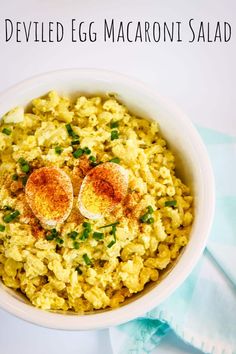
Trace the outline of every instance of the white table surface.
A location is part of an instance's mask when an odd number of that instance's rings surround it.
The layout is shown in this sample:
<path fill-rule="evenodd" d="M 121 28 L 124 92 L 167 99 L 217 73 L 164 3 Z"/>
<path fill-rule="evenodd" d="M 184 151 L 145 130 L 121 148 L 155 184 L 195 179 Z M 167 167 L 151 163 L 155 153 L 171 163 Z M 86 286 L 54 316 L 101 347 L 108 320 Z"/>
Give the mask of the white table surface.
<path fill-rule="evenodd" d="M 0 0 L 0 92 L 14 84 L 33 75 L 52 70 L 73 67 L 92 67 L 113 70 L 127 74 L 142 80 L 158 90 L 158 92 L 176 102 L 195 123 L 207 127 L 214 128 L 225 133 L 236 134 L 235 109 L 236 95 L 235 86 L 236 72 L 235 68 L 236 56 L 235 33 L 234 28 L 236 17 L 236 4 L 234 0 L 164 0 L 118 0 L 89 0 L 85 1 L 77 0 Z M 71 43 L 69 35 L 63 43 L 39 43 L 30 44 L 11 42 L 5 44 L 3 40 L 4 30 L 3 22 L 5 18 L 21 21 L 43 21 L 58 20 L 68 24 L 72 17 L 82 21 L 94 21 L 98 23 L 105 18 L 127 21 L 133 20 L 166 21 L 180 21 L 184 23 L 191 18 L 201 21 L 210 22 L 214 25 L 217 20 L 226 21 L 232 24 L 232 40 L 228 43 L 215 44 L 209 43 L 194 44 L 186 43 L 133 44 L 127 43 L 106 44 L 101 41 L 94 43 Z M 14 317 L 0 310 L 0 354 L 13 354 L 17 353 L 32 354 L 78 354 L 111 354 L 108 330 L 87 332 L 63 332 L 37 327 Z M 197 351 L 182 343 L 174 334 L 169 333 L 154 353 L 198 354 Z"/>

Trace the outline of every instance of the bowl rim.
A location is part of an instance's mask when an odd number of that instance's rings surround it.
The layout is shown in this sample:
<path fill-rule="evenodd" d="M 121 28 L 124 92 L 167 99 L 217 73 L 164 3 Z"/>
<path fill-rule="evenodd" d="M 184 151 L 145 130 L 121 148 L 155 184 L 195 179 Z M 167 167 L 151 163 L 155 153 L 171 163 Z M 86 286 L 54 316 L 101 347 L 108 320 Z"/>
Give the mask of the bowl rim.
<path fill-rule="evenodd" d="M 16 84 L 0 93 L 0 105 L 10 94 L 12 95 L 20 90 L 27 90 L 31 86 L 42 80 L 69 74 L 93 75 L 104 80 L 105 78 L 127 84 L 134 85 L 141 91 L 145 92 L 148 96 L 168 107 L 173 114 L 180 120 L 188 131 L 192 140 L 197 147 L 199 156 L 204 174 L 204 178 L 208 183 L 204 190 L 204 196 L 208 206 L 206 213 L 203 231 L 199 238 L 198 247 L 193 250 L 190 247 L 185 249 L 185 257 L 181 256 L 178 262 L 167 276 L 168 282 L 163 279 L 158 286 L 154 287 L 147 293 L 136 299 L 132 302 L 118 308 L 99 313 L 80 315 L 67 315 L 41 310 L 25 303 L 21 302 L 7 292 L 2 284 L 0 288 L 0 308 L 22 319 L 37 325 L 54 329 L 73 330 L 85 330 L 106 328 L 126 322 L 144 314 L 158 305 L 178 288 L 190 274 L 204 251 L 213 220 L 215 205 L 215 185 L 213 172 L 206 148 L 199 134 L 191 121 L 176 105 L 157 93 L 155 89 L 150 87 L 141 81 L 120 73 L 108 70 L 89 68 L 71 68 L 52 71 L 37 75 Z M 178 276 L 175 276 L 176 271 L 178 267 Z M 160 288 L 165 281 L 165 287 Z"/>

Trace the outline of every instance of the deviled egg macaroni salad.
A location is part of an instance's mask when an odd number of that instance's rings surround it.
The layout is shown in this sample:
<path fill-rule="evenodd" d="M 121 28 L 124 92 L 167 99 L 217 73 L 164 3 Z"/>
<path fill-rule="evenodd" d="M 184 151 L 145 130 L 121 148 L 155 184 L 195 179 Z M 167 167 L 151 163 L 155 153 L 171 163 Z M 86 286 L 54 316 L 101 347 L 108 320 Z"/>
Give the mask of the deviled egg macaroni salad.
<path fill-rule="evenodd" d="M 133 115 L 112 96 L 102 97 L 88 97 L 80 96 L 75 100 L 63 97 L 52 91 L 44 97 L 33 100 L 26 113 L 22 107 L 17 107 L 5 114 L 0 123 L 0 277 L 5 285 L 24 294 L 34 306 L 47 310 L 71 310 L 79 313 L 107 308 L 115 308 L 134 294 L 142 291 L 147 283 L 156 281 L 165 270 L 170 268 L 182 249 L 188 242 L 193 218 L 192 197 L 189 188 L 175 175 L 175 159 L 161 135 L 157 123 Z"/>

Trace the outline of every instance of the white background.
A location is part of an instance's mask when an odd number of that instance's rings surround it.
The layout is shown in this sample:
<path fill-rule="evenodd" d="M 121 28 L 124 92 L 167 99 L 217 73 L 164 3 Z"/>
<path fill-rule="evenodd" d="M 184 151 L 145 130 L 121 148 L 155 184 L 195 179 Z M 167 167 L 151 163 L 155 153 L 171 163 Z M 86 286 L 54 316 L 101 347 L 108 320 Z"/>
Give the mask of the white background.
<path fill-rule="evenodd" d="M 195 123 L 227 133 L 236 135 L 235 110 L 236 97 L 235 82 L 236 45 L 235 47 L 236 4 L 234 0 L 145 0 L 85 0 L 0 0 L 0 92 L 14 84 L 31 76 L 47 71 L 71 67 L 88 67 L 101 68 L 118 71 L 140 79 L 156 89 L 159 93 L 176 102 Z M 16 21 L 62 21 L 68 28 L 72 18 L 82 21 L 95 21 L 95 29 L 102 33 L 100 25 L 104 18 L 120 21 L 155 21 L 160 22 L 181 21 L 183 25 L 183 40 L 191 36 L 187 26 L 189 19 L 194 18 L 195 29 L 200 21 L 211 22 L 210 35 L 214 32 L 216 21 L 228 21 L 232 27 L 232 40 L 228 43 L 188 43 L 188 41 L 180 43 L 105 43 L 100 39 L 95 43 L 72 43 L 68 30 L 63 43 L 16 43 L 15 39 L 7 43 L 4 42 L 4 22 L 6 18 Z M 36 327 L 13 317 L 0 310 L 0 354 L 22 353 L 27 354 L 78 354 L 111 354 L 111 349 L 107 330 L 96 332 L 62 332 Z M 158 349 L 156 353 L 198 353 L 180 342 L 173 334 L 168 334 Z"/>

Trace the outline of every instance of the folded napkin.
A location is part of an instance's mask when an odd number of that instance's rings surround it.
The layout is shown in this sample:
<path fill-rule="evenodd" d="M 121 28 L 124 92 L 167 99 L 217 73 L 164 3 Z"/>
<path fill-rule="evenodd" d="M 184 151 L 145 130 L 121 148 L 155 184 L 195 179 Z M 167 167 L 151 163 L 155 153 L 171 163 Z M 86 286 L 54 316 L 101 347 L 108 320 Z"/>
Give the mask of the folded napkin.
<path fill-rule="evenodd" d="M 143 354 L 151 353 L 168 331 L 172 329 L 185 342 L 205 353 L 220 354 L 236 354 L 236 137 L 230 136 L 205 128 L 199 128 L 200 133 L 207 146 L 213 167 L 216 181 L 216 211 L 213 225 L 206 250 L 194 270 L 184 283 L 163 303 L 143 316 L 115 328 L 110 328 L 110 338 L 114 354 Z"/>

